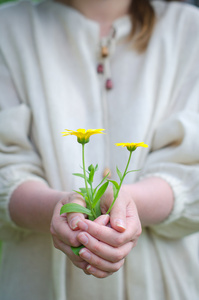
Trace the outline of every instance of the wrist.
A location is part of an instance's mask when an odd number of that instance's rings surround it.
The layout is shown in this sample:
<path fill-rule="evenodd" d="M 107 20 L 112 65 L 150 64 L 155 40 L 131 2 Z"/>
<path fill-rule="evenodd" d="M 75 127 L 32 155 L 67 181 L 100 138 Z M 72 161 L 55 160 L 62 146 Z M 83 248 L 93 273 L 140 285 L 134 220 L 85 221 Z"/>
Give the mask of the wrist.
<path fill-rule="evenodd" d="M 174 202 L 174 197 L 172 189 L 170 185 L 164 180 L 160 178 L 156 177 L 151 177 L 142 180 L 130 185 L 125 185 L 125 190 L 129 193 L 130 197 L 135 204 L 137 208 L 139 217 L 142 224 L 142 226 L 148 226 L 160 223 L 168 217 L 172 210 Z"/>
<path fill-rule="evenodd" d="M 32 230 L 43 232 L 49 232 L 50 224 L 54 208 L 57 203 L 66 193 L 59 191 L 54 190 L 49 187 L 43 183 L 34 181 L 28 181 L 21 184 L 13 193 L 10 200 L 9 206 L 10 214 L 11 218 L 16 225 L 20 227 Z"/>

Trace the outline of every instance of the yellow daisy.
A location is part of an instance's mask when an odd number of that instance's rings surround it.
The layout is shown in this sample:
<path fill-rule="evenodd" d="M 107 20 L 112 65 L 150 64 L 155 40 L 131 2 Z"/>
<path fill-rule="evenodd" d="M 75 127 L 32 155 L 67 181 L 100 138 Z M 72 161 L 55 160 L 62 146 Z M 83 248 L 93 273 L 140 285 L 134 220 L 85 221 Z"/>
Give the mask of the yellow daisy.
<path fill-rule="evenodd" d="M 74 135 L 77 137 L 77 141 L 82 144 L 85 144 L 89 142 L 89 139 L 91 135 L 98 134 L 104 134 L 104 132 L 101 132 L 105 130 L 103 129 L 87 129 L 89 130 L 81 129 L 77 129 L 76 131 L 65 129 L 64 133 L 63 131 L 62 134 L 63 136 Z"/>
<path fill-rule="evenodd" d="M 118 146 L 125 147 L 130 151 L 135 151 L 137 147 L 143 147 L 147 148 L 148 146 L 147 144 L 143 144 L 145 143 L 143 142 L 139 143 L 117 143 L 114 145 Z"/>

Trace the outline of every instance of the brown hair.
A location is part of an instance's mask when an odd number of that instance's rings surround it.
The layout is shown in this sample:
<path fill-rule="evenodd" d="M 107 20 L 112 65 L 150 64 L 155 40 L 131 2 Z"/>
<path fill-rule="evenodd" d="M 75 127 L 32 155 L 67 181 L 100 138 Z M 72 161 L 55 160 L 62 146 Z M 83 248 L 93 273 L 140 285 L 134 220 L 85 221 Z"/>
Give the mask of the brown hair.
<path fill-rule="evenodd" d="M 150 0 L 132 0 L 129 10 L 129 13 L 131 17 L 133 26 L 132 27 L 132 31 L 129 38 L 133 38 L 134 42 L 134 47 L 138 52 L 142 52 L 145 51 L 149 42 L 156 20 L 155 12 L 150 2 Z M 171 0 L 165 0 L 168 1 L 173 1 Z"/>

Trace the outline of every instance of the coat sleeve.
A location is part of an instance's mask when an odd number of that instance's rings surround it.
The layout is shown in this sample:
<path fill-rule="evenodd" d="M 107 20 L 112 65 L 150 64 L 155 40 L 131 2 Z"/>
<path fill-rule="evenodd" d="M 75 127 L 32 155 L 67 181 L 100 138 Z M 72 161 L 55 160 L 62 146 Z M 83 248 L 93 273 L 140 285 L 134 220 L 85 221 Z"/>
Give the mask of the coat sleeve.
<path fill-rule="evenodd" d="M 0 238 L 3 239 L 16 238 L 17 234 L 25 233 L 26 231 L 19 228 L 11 220 L 9 212 L 9 199 L 14 190 L 22 183 L 29 180 L 37 180 L 45 182 L 47 184 L 44 178 L 44 173 L 42 169 L 42 164 L 39 155 L 35 150 L 30 138 L 31 114 L 29 107 L 25 104 L 21 102 L 14 84 L 7 68 L 1 56 L 0 57 Z"/>
<path fill-rule="evenodd" d="M 152 150 L 147 159 L 144 171 L 144 176 L 157 176 L 162 178 L 169 183 L 173 191 L 175 201 L 173 209 L 169 217 L 160 224 L 150 226 L 152 231 L 161 236 L 168 238 L 179 238 L 199 231 L 199 74 L 197 77 L 189 79 L 187 83 L 183 87 L 180 93 L 176 99 L 176 103 L 173 107 L 174 112 L 156 128 L 152 144 Z M 179 106 L 179 102 L 183 103 L 182 109 L 174 109 Z"/>

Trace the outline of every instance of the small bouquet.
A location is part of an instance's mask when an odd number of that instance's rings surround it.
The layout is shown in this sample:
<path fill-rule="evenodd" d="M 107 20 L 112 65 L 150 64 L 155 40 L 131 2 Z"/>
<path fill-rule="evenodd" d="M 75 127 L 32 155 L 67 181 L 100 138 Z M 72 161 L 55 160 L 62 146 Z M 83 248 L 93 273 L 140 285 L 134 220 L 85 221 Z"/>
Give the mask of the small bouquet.
<path fill-rule="evenodd" d="M 114 145 L 119 146 L 126 147 L 129 152 L 129 157 L 123 175 L 116 165 L 116 169 L 119 179 L 119 184 L 117 181 L 108 179 L 109 173 L 106 175 L 96 187 L 93 187 L 94 176 L 96 171 L 98 170 L 98 163 L 95 167 L 92 164 L 88 166 L 87 171 L 85 164 L 85 146 L 89 141 L 91 135 L 98 134 L 104 134 L 104 129 L 87 129 L 89 130 L 82 129 L 78 129 L 75 131 L 66 129 L 62 134 L 63 136 L 74 135 L 77 137 L 77 142 L 82 145 L 82 167 L 83 173 L 73 173 L 73 175 L 80 177 L 84 179 L 85 186 L 79 189 L 79 191 L 75 191 L 83 197 L 87 206 L 85 207 L 75 203 L 67 203 L 61 207 L 60 214 L 66 213 L 70 213 L 74 212 L 86 214 L 90 220 L 94 220 L 101 215 L 100 200 L 107 188 L 110 182 L 112 184 L 113 192 L 113 201 L 111 205 L 106 213 L 109 214 L 118 196 L 121 187 L 125 177 L 128 173 L 137 171 L 139 170 L 132 170 L 128 171 L 129 164 L 131 159 L 132 153 L 134 151 L 139 147 L 149 147 L 145 144 L 143 142 L 139 143 L 118 143 Z M 78 247 L 71 247 L 74 253 L 77 255 L 83 246 Z"/>

